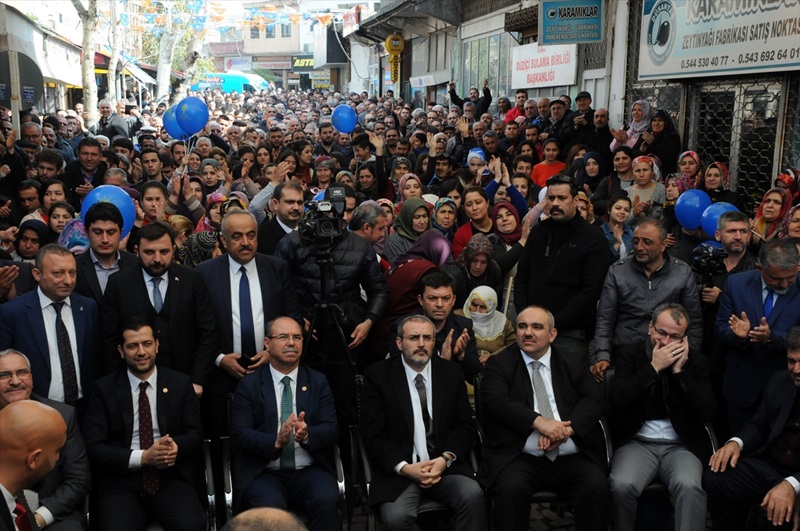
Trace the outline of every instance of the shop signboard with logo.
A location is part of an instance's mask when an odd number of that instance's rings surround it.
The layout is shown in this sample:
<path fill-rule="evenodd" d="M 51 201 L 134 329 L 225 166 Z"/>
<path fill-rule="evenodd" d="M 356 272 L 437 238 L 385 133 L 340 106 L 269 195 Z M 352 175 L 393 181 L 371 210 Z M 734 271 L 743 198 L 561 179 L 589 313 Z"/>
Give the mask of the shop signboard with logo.
<path fill-rule="evenodd" d="M 644 5 L 640 43 L 639 80 L 690 77 L 700 77 L 800 70 L 800 0 L 749 0 L 743 3 L 727 0 L 644 0 Z"/>
<path fill-rule="evenodd" d="M 539 7 L 539 44 L 544 45 L 551 45 L 600 42 L 603 40 L 603 0 L 541 0 Z"/>

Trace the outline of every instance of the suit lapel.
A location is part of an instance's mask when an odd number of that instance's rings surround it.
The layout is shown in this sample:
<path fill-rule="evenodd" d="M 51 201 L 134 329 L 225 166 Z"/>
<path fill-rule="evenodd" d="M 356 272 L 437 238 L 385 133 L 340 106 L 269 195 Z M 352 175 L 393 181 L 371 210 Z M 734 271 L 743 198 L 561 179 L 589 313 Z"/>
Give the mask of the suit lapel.
<path fill-rule="evenodd" d="M 82 368 L 84 365 L 84 358 L 85 346 L 84 341 L 87 324 L 86 321 L 86 310 L 84 304 L 74 296 L 70 296 L 70 301 L 77 342 L 77 351 L 79 362 Z"/>
<path fill-rule="evenodd" d="M 552 349 L 551 352 L 551 383 L 557 408 L 560 416 L 564 416 L 566 409 L 566 402 L 563 393 L 568 386 L 563 379 L 565 376 L 560 361 Z"/>
<path fill-rule="evenodd" d="M 118 381 L 116 394 L 119 402 L 119 409 L 121 412 L 127 436 L 132 438 L 133 430 L 133 398 L 130 383 L 128 379 L 126 370 L 120 370 Z"/>
<path fill-rule="evenodd" d="M 524 404 L 533 410 L 534 409 L 533 394 L 534 392 L 530 374 L 521 354 L 517 351 L 515 358 L 515 374 L 514 376 L 515 386 L 525 390 L 524 397 Z"/>
<path fill-rule="evenodd" d="M 430 384 L 433 416 L 432 421 L 434 425 L 434 434 L 440 433 L 440 423 L 444 420 L 445 402 L 449 399 L 444 392 L 444 380 L 441 373 L 441 365 L 433 360 L 442 361 L 432 357 L 431 362 L 431 380 Z M 435 387 L 434 383 L 438 383 Z"/>
<path fill-rule="evenodd" d="M 298 381 L 296 387 L 296 394 L 295 401 L 298 415 L 304 410 L 308 416 L 308 409 L 310 402 L 309 400 L 311 388 L 311 383 L 309 377 L 308 370 L 304 367 L 300 366 L 298 373 Z M 308 417 L 305 422 L 309 422 Z"/>
<path fill-rule="evenodd" d="M 390 373 L 389 379 L 394 389 L 394 392 L 409 433 L 414 433 L 414 426 L 413 411 L 411 403 L 412 398 L 409 391 L 405 370 L 404 371 L 400 357 L 396 357 L 390 365 L 388 369 Z"/>
<path fill-rule="evenodd" d="M 768 324 L 771 328 L 777 320 L 782 310 L 790 304 L 798 304 L 798 285 L 796 283 L 790 286 L 786 294 L 778 296 L 773 309 L 767 321 Z"/>
<path fill-rule="evenodd" d="M 78 268 L 79 274 L 83 275 L 96 301 L 101 301 L 103 297 L 103 293 L 100 286 L 90 252 L 86 252 L 79 256 L 79 260 L 81 260 L 84 267 Z"/>
<path fill-rule="evenodd" d="M 169 399 L 170 395 L 169 378 L 165 375 L 163 370 L 158 371 L 156 387 L 157 418 L 158 422 L 159 430 L 162 436 L 165 434 L 169 433 L 169 426 L 167 422 L 169 409 Z"/>
<path fill-rule="evenodd" d="M 275 388 L 272 376 L 272 372 L 267 364 L 260 371 L 260 382 L 259 389 L 261 393 L 262 402 L 265 406 L 267 427 L 277 426 L 280 420 L 279 413 L 279 407 L 276 401 Z"/>
<path fill-rule="evenodd" d="M 26 317 L 28 321 L 30 331 L 32 331 L 38 348 L 38 353 L 45 365 L 49 369 L 50 365 L 49 350 L 42 310 L 39 300 L 38 290 L 33 290 L 28 300 L 26 306 Z M 25 352 L 28 356 L 37 354 Z M 47 377 L 49 382 L 50 375 L 48 373 Z"/>
<path fill-rule="evenodd" d="M 750 315 L 751 326 L 756 326 L 764 315 L 763 306 L 763 289 L 762 289 L 760 272 L 756 270 L 756 274 L 752 276 L 748 288 L 751 294 L 755 311 L 755 320 Z"/>
<path fill-rule="evenodd" d="M 219 259 L 218 265 L 217 278 L 218 282 L 217 286 L 221 289 L 222 299 L 222 307 L 227 309 L 232 308 L 231 303 L 232 296 L 229 269 L 229 259 L 227 255 L 225 255 Z M 231 319 L 226 319 L 224 325 L 232 330 L 232 323 Z M 233 335 L 231 332 L 231 341 L 233 341 Z"/>

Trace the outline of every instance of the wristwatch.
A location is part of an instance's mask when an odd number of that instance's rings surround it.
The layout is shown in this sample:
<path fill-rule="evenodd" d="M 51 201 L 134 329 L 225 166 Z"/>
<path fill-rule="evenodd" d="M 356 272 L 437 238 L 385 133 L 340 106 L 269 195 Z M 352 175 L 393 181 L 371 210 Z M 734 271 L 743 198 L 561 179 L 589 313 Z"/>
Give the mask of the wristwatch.
<path fill-rule="evenodd" d="M 446 464 L 446 468 L 449 468 L 451 465 L 456 459 L 456 457 L 451 453 L 443 453 L 440 457 L 444 460 Z M 452 456 L 454 457 L 449 457 Z"/>

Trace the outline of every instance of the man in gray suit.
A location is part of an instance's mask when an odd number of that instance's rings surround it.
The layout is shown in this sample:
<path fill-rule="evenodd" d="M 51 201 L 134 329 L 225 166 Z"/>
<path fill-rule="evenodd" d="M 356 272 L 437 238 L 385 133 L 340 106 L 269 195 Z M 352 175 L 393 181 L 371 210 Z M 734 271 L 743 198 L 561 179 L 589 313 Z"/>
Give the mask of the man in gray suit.
<path fill-rule="evenodd" d="M 67 427 L 67 438 L 59 459 L 52 471 L 31 489 L 38 497 L 39 506 L 35 510 L 34 517 L 40 529 L 45 528 L 56 531 L 85 531 L 86 525 L 82 512 L 83 503 L 90 490 L 90 469 L 84 446 L 73 407 L 66 404 L 32 394 L 33 379 L 29 361 L 24 354 L 15 350 L 10 349 L 0 351 L 0 411 L 12 402 L 24 400 L 33 400 L 47 405 L 57 410 L 64 420 Z"/>

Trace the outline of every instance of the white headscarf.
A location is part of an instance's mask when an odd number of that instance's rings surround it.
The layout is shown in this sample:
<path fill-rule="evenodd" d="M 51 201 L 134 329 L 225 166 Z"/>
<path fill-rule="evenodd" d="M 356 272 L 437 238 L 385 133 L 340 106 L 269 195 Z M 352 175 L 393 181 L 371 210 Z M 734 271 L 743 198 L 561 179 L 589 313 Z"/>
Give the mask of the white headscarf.
<path fill-rule="evenodd" d="M 464 303 L 463 310 L 464 315 L 473 321 L 473 327 L 476 338 L 487 341 L 490 341 L 500 336 L 504 331 L 507 319 L 502 313 L 497 311 L 498 303 L 498 296 L 494 289 L 487 286 L 479 286 L 472 290 Z M 469 308 L 471 301 L 477 298 L 484 302 L 489 310 L 487 314 L 475 312 L 470 312 Z"/>

